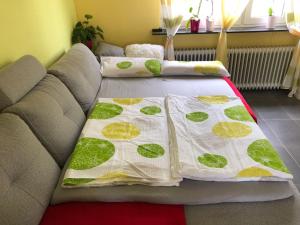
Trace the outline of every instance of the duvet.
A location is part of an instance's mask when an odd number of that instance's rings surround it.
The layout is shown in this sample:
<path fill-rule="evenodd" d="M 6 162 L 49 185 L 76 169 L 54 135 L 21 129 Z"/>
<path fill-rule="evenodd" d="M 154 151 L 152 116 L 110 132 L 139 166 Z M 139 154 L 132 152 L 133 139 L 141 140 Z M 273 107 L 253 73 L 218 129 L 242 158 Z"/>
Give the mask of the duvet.
<path fill-rule="evenodd" d="M 197 180 L 212 181 L 285 181 L 293 178 L 278 154 L 243 105 L 239 98 L 224 96 L 208 96 L 188 97 L 171 95 L 164 98 L 100 98 L 88 118 L 68 165 L 64 178 L 63 187 L 87 187 L 96 186 L 141 184 L 155 186 L 177 186 L 184 178 Z"/>
<path fill-rule="evenodd" d="M 256 181 L 260 180 L 269 181 L 280 181 L 291 179 L 292 176 L 276 151 L 246 109 L 239 98 L 235 97 L 219 96 L 201 96 L 195 97 L 173 96 L 168 96 L 166 101 L 168 110 L 169 122 L 169 129 L 171 134 L 172 152 L 176 155 L 177 163 L 176 167 L 179 173 L 183 177 L 197 180 L 218 181 Z"/>
<path fill-rule="evenodd" d="M 177 185 L 181 178 L 172 173 L 169 148 L 169 137 L 167 128 L 167 119 L 164 104 L 164 98 L 116 98 L 112 99 L 108 98 L 100 98 L 91 113 L 85 125 L 80 138 L 71 157 L 64 179 L 63 186 L 67 187 L 116 185 L 127 184 L 142 184 L 156 186 L 172 186 Z"/>

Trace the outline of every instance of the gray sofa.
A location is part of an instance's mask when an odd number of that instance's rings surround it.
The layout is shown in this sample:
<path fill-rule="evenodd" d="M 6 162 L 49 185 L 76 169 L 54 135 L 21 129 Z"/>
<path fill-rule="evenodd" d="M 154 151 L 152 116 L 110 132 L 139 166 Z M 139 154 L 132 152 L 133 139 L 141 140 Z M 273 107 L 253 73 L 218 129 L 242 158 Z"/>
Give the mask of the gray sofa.
<path fill-rule="evenodd" d="M 24 56 L 14 63 L 0 70 L 0 216 L 0 225 L 38 225 L 49 204 L 63 168 L 74 147 L 84 123 L 89 110 L 93 105 L 101 86 L 100 66 L 94 55 L 83 44 L 77 44 L 65 55 L 47 71 L 33 56 Z M 292 225 L 300 224 L 300 202 L 298 192 L 291 183 L 291 189 L 294 193 L 294 197 L 276 201 L 252 203 L 233 203 L 193 206 L 185 206 L 187 224 L 194 225 L 204 224 L 221 225 L 248 225 Z M 97 191 L 92 193 L 97 196 Z"/>
<path fill-rule="evenodd" d="M 93 103 L 101 83 L 99 64 L 91 52 L 83 45 L 79 44 L 66 54 L 65 57 L 74 56 L 71 62 L 76 68 L 67 66 L 62 59 L 52 69 L 54 75 L 47 74 L 46 70 L 33 56 L 24 56 L 14 63 L 3 68 L 0 72 L 0 144 L 0 225 L 32 225 L 39 224 L 43 214 L 48 205 L 58 180 L 61 170 L 72 151 L 86 119 L 85 114 Z M 62 69 L 60 74 L 55 71 L 63 63 L 72 75 L 67 79 Z M 75 78 L 81 88 L 72 83 Z M 89 66 L 82 68 L 84 64 Z"/>

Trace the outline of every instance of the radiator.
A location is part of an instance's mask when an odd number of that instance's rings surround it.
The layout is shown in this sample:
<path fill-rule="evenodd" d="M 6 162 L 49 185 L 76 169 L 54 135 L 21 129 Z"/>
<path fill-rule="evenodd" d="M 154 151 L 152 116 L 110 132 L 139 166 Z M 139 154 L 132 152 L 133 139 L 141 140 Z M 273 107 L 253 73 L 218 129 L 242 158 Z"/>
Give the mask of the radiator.
<path fill-rule="evenodd" d="M 279 89 L 282 83 L 292 57 L 294 47 L 290 46 L 286 47 L 243 48 L 233 48 L 228 50 L 229 62 L 229 67 L 228 69 L 231 75 L 231 79 L 239 89 L 250 90 L 266 90 Z M 211 61 L 215 59 L 216 49 L 175 49 L 175 59 L 179 61 Z"/>

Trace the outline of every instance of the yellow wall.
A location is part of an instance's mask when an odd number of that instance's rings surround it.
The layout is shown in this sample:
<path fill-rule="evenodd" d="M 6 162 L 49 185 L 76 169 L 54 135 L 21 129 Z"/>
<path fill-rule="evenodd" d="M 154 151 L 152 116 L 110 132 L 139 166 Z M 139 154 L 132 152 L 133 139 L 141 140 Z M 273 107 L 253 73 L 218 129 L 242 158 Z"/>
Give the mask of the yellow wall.
<path fill-rule="evenodd" d="M 76 19 L 76 12 L 73 0 L 0 0 L 0 67 L 17 59 L 25 54 L 30 54 L 35 56 L 46 66 L 53 62 L 66 50 L 70 47 L 71 43 L 70 39 L 72 28 Z"/>
<path fill-rule="evenodd" d="M 105 39 L 108 42 L 114 43 L 123 46 L 132 43 L 153 43 L 164 44 L 164 37 L 151 35 L 151 29 L 156 28 L 160 26 L 160 0 L 75 0 L 78 18 L 82 21 L 84 14 L 88 13 L 94 15 L 94 24 L 98 24 L 104 29 Z M 287 32 L 271 32 L 269 33 L 258 33 L 236 34 L 229 34 L 228 41 L 229 47 L 257 46 L 282 45 L 296 45 L 296 39 Z M 175 47 L 216 47 L 218 38 L 218 34 L 203 34 L 201 35 L 177 35 L 175 38 Z"/>

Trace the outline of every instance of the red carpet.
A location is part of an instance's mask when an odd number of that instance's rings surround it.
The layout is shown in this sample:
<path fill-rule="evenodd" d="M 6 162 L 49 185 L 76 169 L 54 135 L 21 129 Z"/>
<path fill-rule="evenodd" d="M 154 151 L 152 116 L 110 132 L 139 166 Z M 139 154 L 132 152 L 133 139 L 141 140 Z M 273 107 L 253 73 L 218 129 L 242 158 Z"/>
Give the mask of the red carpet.
<path fill-rule="evenodd" d="M 162 205 L 139 203 L 67 203 L 53 206 L 49 206 L 45 213 L 40 225 L 185 225 L 184 207 L 179 205 Z"/>

